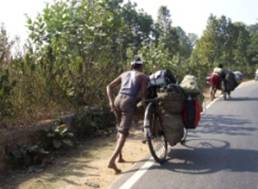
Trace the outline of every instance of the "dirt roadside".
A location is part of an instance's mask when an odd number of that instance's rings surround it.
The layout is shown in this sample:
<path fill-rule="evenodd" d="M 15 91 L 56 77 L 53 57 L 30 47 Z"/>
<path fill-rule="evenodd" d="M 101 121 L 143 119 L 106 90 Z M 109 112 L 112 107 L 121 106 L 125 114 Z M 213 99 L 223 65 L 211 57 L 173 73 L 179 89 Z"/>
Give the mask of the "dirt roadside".
<path fill-rule="evenodd" d="M 111 155 L 115 146 L 115 136 L 110 136 L 105 138 L 90 140 L 80 145 L 77 149 L 73 150 L 63 157 L 57 159 L 45 170 L 37 168 L 36 170 L 31 169 L 26 172 L 20 173 L 16 173 L 11 177 L 2 182 L 1 181 L 0 189 L 15 189 L 13 188 L 22 189 L 83 189 L 102 188 L 104 189 L 109 187 L 113 181 L 119 177 L 119 175 L 115 175 L 113 171 L 107 168 L 108 159 Z M 135 127 L 132 131 L 124 148 L 124 156 L 127 162 L 123 163 L 119 163 L 118 165 L 124 172 L 128 170 L 136 163 L 140 161 L 145 161 L 148 154 L 148 149 L 147 145 L 142 143 L 143 135 L 142 131 Z"/>

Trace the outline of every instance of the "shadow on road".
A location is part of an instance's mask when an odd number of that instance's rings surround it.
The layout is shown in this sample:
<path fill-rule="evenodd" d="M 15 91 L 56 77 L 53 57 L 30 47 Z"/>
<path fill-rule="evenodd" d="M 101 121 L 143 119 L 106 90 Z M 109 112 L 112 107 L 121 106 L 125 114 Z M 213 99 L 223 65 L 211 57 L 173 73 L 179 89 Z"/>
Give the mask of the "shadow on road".
<path fill-rule="evenodd" d="M 233 97 L 227 100 L 230 101 L 234 101 L 232 102 L 237 101 L 258 101 L 258 97 Z"/>
<path fill-rule="evenodd" d="M 193 133 L 198 133 L 217 134 L 237 135 L 252 135 L 256 130 L 257 132 L 257 127 L 250 126 L 252 122 L 250 122 L 250 120 L 240 118 L 239 116 L 235 115 L 219 115 L 205 114 L 207 115 L 203 116 L 201 122 L 200 127 L 193 131 Z"/>
<path fill-rule="evenodd" d="M 168 155 L 168 161 L 162 165 L 156 164 L 150 168 L 150 170 L 157 169 L 169 170 L 175 173 L 194 174 L 204 174 L 222 171 L 223 170 L 234 172 L 258 172 L 258 150 L 242 149 L 232 149 L 229 141 L 212 138 L 199 138 L 198 134 L 204 133 L 211 134 L 224 134 L 232 136 L 239 135 L 247 136 L 251 135 L 257 131 L 257 127 L 246 126 L 250 123 L 248 120 L 236 118 L 236 116 L 228 115 L 207 115 L 202 122 L 202 126 L 203 128 L 197 129 L 189 133 L 188 138 L 183 146 L 184 148 L 172 148 Z M 134 169 L 123 173 L 134 172 L 139 169 Z M 205 124 L 209 124 L 208 126 L 204 126 Z"/>
<path fill-rule="evenodd" d="M 217 172 L 225 170 L 229 172 L 258 172 L 258 150 L 234 149 L 230 149 L 230 143 L 222 140 L 212 139 L 206 138 L 208 139 L 192 139 L 187 141 L 185 145 L 183 145 L 187 148 L 176 149 L 172 148 L 168 155 L 168 161 L 161 165 L 156 164 L 149 169 L 151 170 L 155 170 L 157 169 L 170 171 L 174 173 L 193 174 L 204 174 Z M 123 173 L 135 172 L 139 169 L 134 169 Z"/>
<path fill-rule="evenodd" d="M 189 148 L 177 149 L 171 150 L 169 154 L 169 161 L 164 164 L 164 166 L 156 166 L 152 169 L 166 169 L 175 172 L 190 174 L 203 174 L 221 171 L 225 170 L 233 172 L 258 172 L 258 150 L 240 149 L 231 149 L 230 145 L 227 141 L 208 139 L 194 139 L 187 141 L 185 146 Z"/>

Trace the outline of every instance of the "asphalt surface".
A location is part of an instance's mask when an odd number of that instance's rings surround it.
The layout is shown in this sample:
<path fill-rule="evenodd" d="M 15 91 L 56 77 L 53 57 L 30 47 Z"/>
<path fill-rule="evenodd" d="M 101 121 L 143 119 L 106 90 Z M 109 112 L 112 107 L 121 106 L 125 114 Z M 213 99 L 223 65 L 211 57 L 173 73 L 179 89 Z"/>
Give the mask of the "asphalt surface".
<path fill-rule="evenodd" d="M 113 189 L 124 189 L 128 188 L 137 189 L 226 189 L 258 189 L 258 82 L 252 81 L 241 85 L 232 93 L 232 99 L 226 101 L 219 99 L 206 110 L 202 116 L 200 126 L 196 129 L 189 132 L 185 145 L 178 144 L 170 149 L 168 156 L 168 160 L 165 164 L 161 165 L 155 163 L 151 160 L 140 162 L 131 170 L 123 173 L 120 177 L 111 187 Z"/>

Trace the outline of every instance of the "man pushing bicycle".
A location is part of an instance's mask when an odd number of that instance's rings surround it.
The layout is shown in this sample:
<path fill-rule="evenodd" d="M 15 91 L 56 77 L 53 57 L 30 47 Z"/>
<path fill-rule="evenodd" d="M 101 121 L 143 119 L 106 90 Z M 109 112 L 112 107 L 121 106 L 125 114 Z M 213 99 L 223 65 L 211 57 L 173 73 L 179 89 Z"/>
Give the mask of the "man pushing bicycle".
<path fill-rule="evenodd" d="M 117 175 L 121 170 L 117 168 L 115 161 L 118 160 L 118 162 L 124 162 L 122 155 L 122 149 L 129 133 L 129 130 L 132 123 L 133 117 L 135 113 L 137 103 L 139 99 L 144 99 L 146 95 L 147 91 L 148 80 L 148 76 L 143 73 L 143 62 L 140 57 L 136 57 L 131 63 L 131 70 L 124 72 L 111 82 L 107 85 L 106 89 L 110 107 L 112 112 L 115 114 L 118 134 L 116 146 L 108 164 L 108 168 L 110 168 L 114 170 Z M 120 90 L 114 101 L 113 99 L 113 89 L 120 84 Z"/>

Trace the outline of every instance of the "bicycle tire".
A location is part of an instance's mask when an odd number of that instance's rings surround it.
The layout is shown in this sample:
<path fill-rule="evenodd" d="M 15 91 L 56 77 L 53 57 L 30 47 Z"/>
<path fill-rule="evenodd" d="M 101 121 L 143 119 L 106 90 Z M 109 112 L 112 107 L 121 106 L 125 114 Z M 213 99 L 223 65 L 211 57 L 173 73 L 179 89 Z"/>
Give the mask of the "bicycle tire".
<path fill-rule="evenodd" d="M 227 95 L 225 91 L 223 93 L 223 99 L 226 100 L 227 100 Z"/>
<path fill-rule="evenodd" d="M 188 131 L 185 127 L 184 129 L 184 133 L 182 138 L 180 142 L 181 144 L 185 144 L 188 133 Z"/>
<path fill-rule="evenodd" d="M 221 86 L 223 94 L 223 99 L 226 100 L 227 100 L 227 95 L 225 82 L 223 80 L 222 83 L 222 88 Z"/>
<path fill-rule="evenodd" d="M 166 139 L 165 134 L 162 128 L 162 124 L 160 118 L 158 118 L 157 113 L 156 111 L 155 113 L 155 108 L 153 103 L 149 103 L 146 108 L 145 112 L 144 125 L 144 129 L 145 135 L 149 150 L 151 154 L 151 155 L 156 162 L 161 163 L 165 162 L 167 154 L 168 148 L 168 143 Z"/>

